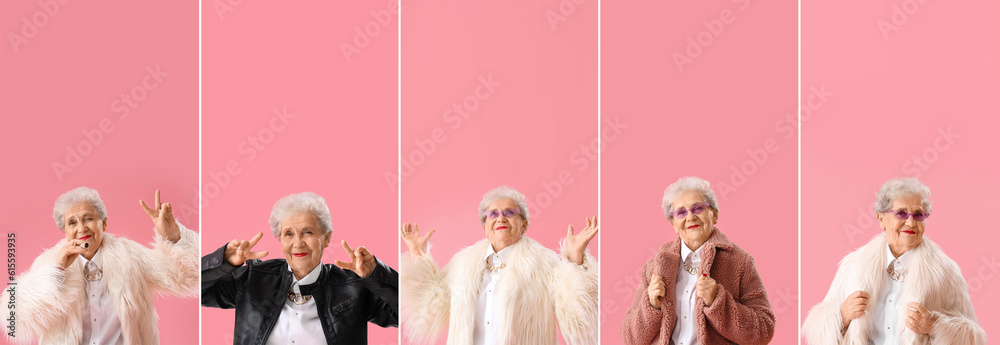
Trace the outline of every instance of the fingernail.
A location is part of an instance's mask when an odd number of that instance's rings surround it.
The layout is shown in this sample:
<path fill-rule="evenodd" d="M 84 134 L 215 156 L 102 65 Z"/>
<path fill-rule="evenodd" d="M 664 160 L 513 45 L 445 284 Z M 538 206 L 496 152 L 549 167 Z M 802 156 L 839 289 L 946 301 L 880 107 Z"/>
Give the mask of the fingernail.
<path fill-rule="evenodd" d="M 707 277 L 707 274 L 703 274 L 703 277 Z"/>

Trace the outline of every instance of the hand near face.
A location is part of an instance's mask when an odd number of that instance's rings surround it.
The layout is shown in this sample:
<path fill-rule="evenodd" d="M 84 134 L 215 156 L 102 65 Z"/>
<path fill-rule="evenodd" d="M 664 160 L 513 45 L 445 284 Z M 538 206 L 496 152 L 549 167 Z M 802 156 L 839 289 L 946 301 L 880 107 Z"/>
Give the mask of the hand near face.
<path fill-rule="evenodd" d="M 160 190 L 156 189 L 155 196 L 154 207 L 150 207 L 142 200 L 140 200 L 140 205 L 144 210 L 152 219 L 156 228 L 156 232 L 160 235 L 175 243 L 180 240 L 180 230 L 178 225 L 172 214 L 172 205 L 169 203 L 160 203 Z"/>
<path fill-rule="evenodd" d="M 374 256 L 363 246 L 353 249 L 349 245 L 346 240 L 342 240 L 342 244 L 344 248 L 351 260 L 350 262 L 346 262 L 337 260 L 334 264 L 343 269 L 352 271 L 360 277 L 363 278 L 367 276 L 373 272 L 376 266 L 376 261 Z"/>
<path fill-rule="evenodd" d="M 596 216 L 586 219 L 587 226 L 578 234 L 574 235 L 574 229 L 572 225 L 569 225 L 566 238 L 568 259 L 578 265 L 583 264 L 584 254 L 589 242 L 594 238 L 598 231 L 598 224 L 596 221 Z"/>
<path fill-rule="evenodd" d="M 411 256 L 416 257 L 422 256 L 427 250 L 427 244 L 431 235 L 437 230 L 432 230 L 424 236 L 420 236 L 418 224 L 404 223 L 401 229 L 402 236 L 405 244 L 406 244 Z"/>
<path fill-rule="evenodd" d="M 717 282 L 706 274 L 703 274 L 698 280 L 696 284 L 696 296 L 702 299 L 706 305 L 711 305 L 716 297 L 718 287 Z"/>
<path fill-rule="evenodd" d="M 226 260 L 230 265 L 238 267 L 243 265 L 246 261 L 265 257 L 268 253 L 267 251 L 259 252 L 252 252 L 251 250 L 263 236 L 263 232 L 260 232 L 248 241 L 244 240 L 240 241 L 235 239 L 227 244 L 224 254 Z"/>
<path fill-rule="evenodd" d="M 933 326 L 937 319 L 932 313 L 919 303 L 915 302 L 911 302 L 907 304 L 907 313 L 906 326 L 916 333 L 921 334 L 930 335 Z"/>
<path fill-rule="evenodd" d="M 69 267 L 76 259 L 79 255 L 85 252 L 86 250 L 83 246 L 85 241 L 75 239 L 73 240 L 69 240 L 60 248 L 58 257 L 60 258 L 61 269 L 65 269 Z"/>
<path fill-rule="evenodd" d="M 869 293 L 862 291 L 856 291 L 849 296 L 842 305 L 841 311 L 842 321 L 843 319 L 842 329 L 846 329 L 851 321 L 864 315 L 871 296 Z"/>
<path fill-rule="evenodd" d="M 661 309 L 661 304 L 660 299 L 665 296 L 665 284 L 661 276 L 654 274 L 652 274 L 649 285 L 647 289 L 650 304 L 653 308 L 658 310 Z"/>

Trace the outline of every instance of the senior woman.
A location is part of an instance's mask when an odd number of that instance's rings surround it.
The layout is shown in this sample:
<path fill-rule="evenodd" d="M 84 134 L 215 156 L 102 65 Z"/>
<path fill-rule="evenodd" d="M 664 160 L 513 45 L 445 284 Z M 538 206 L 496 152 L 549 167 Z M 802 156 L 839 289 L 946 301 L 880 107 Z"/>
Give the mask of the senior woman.
<path fill-rule="evenodd" d="M 153 248 L 108 233 L 109 219 L 105 204 L 96 190 L 80 186 L 61 195 L 54 201 L 53 218 L 65 237 L 36 258 L 30 269 L 16 279 L 15 294 L 10 296 L 10 289 L 3 291 L 3 301 L 16 301 L 8 306 L 8 315 L 15 315 L 15 332 L 9 340 L 16 343 L 25 343 L 37 340 L 39 344 L 159 344 L 153 300 L 154 293 L 165 293 L 183 297 L 196 295 L 199 235 L 180 224 L 173 217 L 171 203 L 160 203 L 160 190 L 156 191 L 153 207 L 140 200 L 140 205 L 151 218 L 155 227 Z"/>
<path fill-rule="evenodd" d="M 398 322 L 398 273 L 376 258 L 364 247 L 351 248 L 345 240 L 341 242 L 352 262 L 335 261 L 336 265 L 322 264 L 323 252 L 331 240 L 332 224 L 330 212 L 325 199 L 315 193 L 306 192 L 283 197 L 274 204 L 269 221 L 273 235 L 280 241 L 285 259 L 258 260 L 269 253 L 250 251 L 264 235 L 258 232 L 251 240 L 233 240 L 202 259 L 202 306 L 237 310 L 233 344 L 367 344 L 367 321 L 383 327 L 396 327 Z"/>
<path fill-rule="evenodd" d="M 670 185 L 665 191 L 662 204 L 667 219 L 679 237 L 661 247 L 656 256 L 645 263 L 642 272 L 642 281 L 623 322 L 621 332 L 624 342 L 630 344 L 767 344 L 773 336 L 775 320 L 766 292 L 751 255 L 733 243 L 715 226 L 719 216 L 718 201 L 708 181 L 695 177 L 685 177 Z"/>
<path fill-rule="evenodd" d="M 556 323 L 569 344 L 597 344 L 598 314 L 598 262 L 585 249 L 598 230 L 596 218 L 587 218 L 587 227 L 575 236 L 570 225 L 560 256 L 525 235 L 530 220 L 524 195 L 510 187 L 502 186 L 485 193 L 479 207 L 479 218 L 486 238 L 456 253 L 443 269 L 438 269 L 429 252 L 428 240 L 434 230 L 421 237 L 417 225 L 404 224 L 401 231 L 410 255 L 403 255 L 402 269 L 404 333 L 411 342 L 430 342 L 448 325 L 448 344 L 557 344 Z"/>
<path fill-rule="evenodd" d="M 924 237 L 925 221 L 931 214 L 930 189 L 915 178 L 895 178 L 884 183 L 876 196 L 875 215 L 883 232 L 842 260 L 826 297 L 811 309 L 803 324 L 802 332 L 810 344 L 986 344 L 985 333 L 978 323 L 965 281 L 957 264 L 952 260 L 930 239 Z"/>

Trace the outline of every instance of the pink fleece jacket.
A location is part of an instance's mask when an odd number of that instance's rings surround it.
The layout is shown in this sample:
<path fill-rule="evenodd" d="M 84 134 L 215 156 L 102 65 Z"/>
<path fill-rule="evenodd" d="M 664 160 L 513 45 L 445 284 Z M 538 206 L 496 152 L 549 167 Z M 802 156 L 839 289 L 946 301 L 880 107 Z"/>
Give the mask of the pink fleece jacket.
<path fill-rule="evenodd" d="M 694 313 L 698 344 L 767 344 L 774 334 L 775 320 L 764 286 L 755 266 L 753 258 L 746 252 L 734 244 L 716 228 L 702 250 L 702 264 L 700 274 L 707 272 L 718 284 L 716 297 L 711 305 L 706 305 L 700 297 L 696 299 Z M 680 248 L 682 242 L 679 238 L 662 246 L 656 256 L 644 264 L 641 284 L 639 285 L 632 304 L 628 310 L 621 329 L 622 340 L 627 344 L 671 344 L 671 336 L 677 321 L 674 303 L 674 288 L 680 260 Z M 655 273 L 663 277 L 666 293 L 661 299 L 661 309 L 657 310 L 650 305 L 647 289 L 650 282 L 650 276 Z"/>

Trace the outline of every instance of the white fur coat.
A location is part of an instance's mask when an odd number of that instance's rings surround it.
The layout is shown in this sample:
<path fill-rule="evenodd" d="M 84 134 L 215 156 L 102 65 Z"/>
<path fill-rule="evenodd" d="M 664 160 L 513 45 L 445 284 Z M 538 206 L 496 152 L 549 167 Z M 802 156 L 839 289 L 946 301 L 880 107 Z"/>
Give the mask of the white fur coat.
<path fill-rule="evenodd" d="M 913 256 L 902 285 L 898 324 L 892 326 L 900 332 L 900 344 L 986 344 L 986 334 L 978 323 L 965 280 L 961 274 L 959 266 L 928 238 L 924 237 L 920 245 L 907 252 Z M 802 326 L 802 331 L 808 344 L 814 345 L 839 344 L 870 344 L 874 310 L 878 303 L 874 299 L 880 295 L 887 265 L 886 259 L 887 243 L 884 233 L 877 236 L 867 244 L 846 256 L 842 261 L 827 295 L 822 302 L 811 309 Z M 938 317 L 931 332 L 935 337 L 914 333 L 905 324 L 908 302 L 918 302 Z M 841 335 L 842 316 L 839 310 L 848 296 L 858 290 L 867 292 L 873 297 L 864 316 L 851 321 L 845 333 Z"/>
<path fill-rule="evenodd" d="M 510 247 L 510 258 L 507 263 L 505 275 L 497 289 L 501 319 L 499 329 L 507 331 L 499 335 L 498 344 L 557 344 L 556 324 L 569 345 L 593 345 L 598 343 L 597 332 L 599 319 L 598 302 L 599 267 L 595 258 L 587 253 L 582 267 L 571 262 L 528 237 L 523 237 Z M 412 260 L 408 254 L 402 255 L 400 275 L 403 326 L 406 338 L 412 342 L 433 342 L 447 323 L 448 327 L 448 345 L 473 344 L 475 318 L 479 293 L 490 243 L 485 239 L 456 253 L 446 266 L 439 271 L 429 253 Z"/>
<path fill-rule="evenodd" d="M 125 344 L 158 344 L 157 319 L 153 304 L 153 292 L 166 293 L 184 297 L 197 295 L 199 278 L 199 235 L 180 224 L 182 238 L 175 244 L 157 234 L 153 247 L 148 248 L 136 242 L 104 233 L 101 250 L 103 276 L 116 313 L 120 319 Z M 37 339 L 40 344 L 79 344 L 83 335 L 83 316 L 86 306 L 86 290 L 82 264 L 78 260 L 64 270 L 60 269 L 58 253 L 65 239 L 42 253 L 33 263 L 30 269 L 16 278 L 15 307 L 11 309 L 7 306 L 6 317 L 12 311 L 16 313 L 16 332 L 14 338 L 6 337 L 10 341 L 23 344 Z M 9 293 L 5 289 L 2 299 L 9 302 Z"/>

